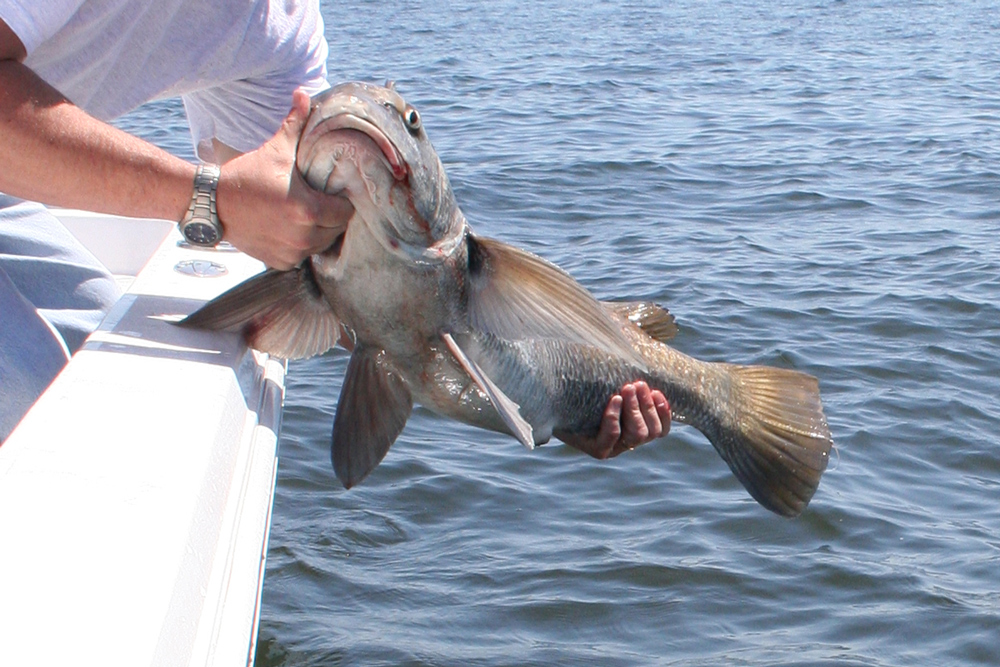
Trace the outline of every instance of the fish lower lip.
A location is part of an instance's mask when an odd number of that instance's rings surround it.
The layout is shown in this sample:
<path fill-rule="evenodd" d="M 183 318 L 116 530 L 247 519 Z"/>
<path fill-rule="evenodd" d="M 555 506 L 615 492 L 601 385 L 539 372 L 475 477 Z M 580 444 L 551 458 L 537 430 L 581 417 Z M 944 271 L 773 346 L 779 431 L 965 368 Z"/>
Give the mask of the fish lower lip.
<path fill-rule="evenodd" d="M 388 137 L 372 123 L 360 117 L 350 113 L 342 113 L 326 120 L 322 125 L 321 134 L 347 129 L 359 131 L 367 135 L 379 147 L 389 164 L 396 180 L 403 180 L 407 174 L 407 168 L 404 160 Z"/>

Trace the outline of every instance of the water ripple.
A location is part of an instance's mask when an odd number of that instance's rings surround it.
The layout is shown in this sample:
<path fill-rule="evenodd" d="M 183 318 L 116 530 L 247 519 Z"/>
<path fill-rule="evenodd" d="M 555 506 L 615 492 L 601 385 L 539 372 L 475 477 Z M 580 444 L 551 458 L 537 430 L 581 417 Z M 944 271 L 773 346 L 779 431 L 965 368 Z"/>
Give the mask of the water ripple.
<path fill-rule="evenodd" d="M 600 296 L 660 300 L 679 318 L 678 349 L 701 358 L 797 368 L 818 375 L 838 453 L 807 512 L 793 523 L 770 516 L 748 497 L 701 434 L 677 424 L 668 438 L 600 464 L 555 443 L 528 454 L 511 439 L 446 422 L 419 408 L 381 466 L 360 486 L 345 493 L 329 469 L 330 428 L 347 356 L 340 352 L 291 365 L 257 665 L 1000 665 L 999 539 L 1000 307 L 1000 92 L 997 12 L 986 0 L 955 4 L 817 1 L 810 3 L 512 2 L 487 3 L 325 3 L 333 79 L 392 79 L 422 113 L 466 214 L 478 231 L 529 248 L 565 267 Z M 179 102 L 167 100 L 137 111 L 120 124 L 190 158 Z"/>

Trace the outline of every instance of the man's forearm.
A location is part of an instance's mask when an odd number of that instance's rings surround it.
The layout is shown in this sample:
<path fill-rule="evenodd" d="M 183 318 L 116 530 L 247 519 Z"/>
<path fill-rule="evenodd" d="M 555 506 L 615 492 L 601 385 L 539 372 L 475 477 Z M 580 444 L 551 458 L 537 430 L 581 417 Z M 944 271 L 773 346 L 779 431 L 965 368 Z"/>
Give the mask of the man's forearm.
<path fill-rule="evenodd" d="M 190 204 L 195 166 L 87 115 L 23 64 L 28 53 L 15 32 L 0 18 L 0 192 L 48 204 L 122 215 L 180 220 Z M 297 142 L 309 112 L 309 98 L 303 90 L 294 92 L 290 112 L 273 137 L 261 147 L 237 157 L 237 152 L 217 144 L 216 149 L 227 162 L 218 182 L 217 203 L 226 241 L 274 268 L 290 269 L 307 256 L 331 246 L 355 212 L 351 203 L 342 197 L 324 194 L 309 187 L 297 172 L 295 162 Z"/>
<path fill-rule="evenodd" d="M 1 60 L 0 65 L 0 192 L 48 204 L 130 216 L 181 219 L 189 204 L 195 167 L 150 144 L 95 119 L 71 103 L 24 65 L 14 60 Z"/>

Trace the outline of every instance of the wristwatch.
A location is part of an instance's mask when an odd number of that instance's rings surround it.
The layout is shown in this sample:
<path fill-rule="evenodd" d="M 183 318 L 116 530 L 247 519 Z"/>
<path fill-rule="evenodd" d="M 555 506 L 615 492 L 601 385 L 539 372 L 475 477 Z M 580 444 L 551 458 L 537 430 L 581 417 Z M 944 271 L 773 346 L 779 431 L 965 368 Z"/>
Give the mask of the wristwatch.
<path fill-rule="evenodd" d="M 198 167 L 194 179 L 194 188 L 190 205 L 188 211 L 179 223 L 180 230 L 185 239 L 191 244 L 203 247 L 214 247 L 222 240 L 223 229 L 217 213 L 216 194 L 221 169 L 215 165 L 204 164 Z"/>

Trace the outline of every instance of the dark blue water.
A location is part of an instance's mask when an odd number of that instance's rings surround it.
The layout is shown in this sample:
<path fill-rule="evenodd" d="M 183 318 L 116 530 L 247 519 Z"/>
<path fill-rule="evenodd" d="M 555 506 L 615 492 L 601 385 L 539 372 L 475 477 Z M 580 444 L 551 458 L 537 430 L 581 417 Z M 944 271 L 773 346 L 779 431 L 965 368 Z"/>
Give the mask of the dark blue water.
<path fill-rule="evenodd" d="M 809 509 L 794 522 L 775 517 L 752 501 L 700 433 L 678 424 L 668 437 L 603 464 L 555 443 L 528 454 L 515 440 L 448 422 L 418 408 L 386 459 L 362 485 L 346 493 L 332 476 L 328 440 L 346 358 L 342 351 L 291 365 L 257 665 L 999 665 L 1000 649 L 1000 10 L 991 2 L 501 2 L 332 2 L 325 5 L 333 80 L 391 78 L 421 112 L 467 216 L 478 231 L 530 249 L 562 265 L 602 298 L 654 299 L 671 308 L 681 328 L 675 347 L 701 359 L 786 366 L 818 375 L 838 451 Z M 165 143 L 190 155 L 177 105 L 163 102 Z"/>

